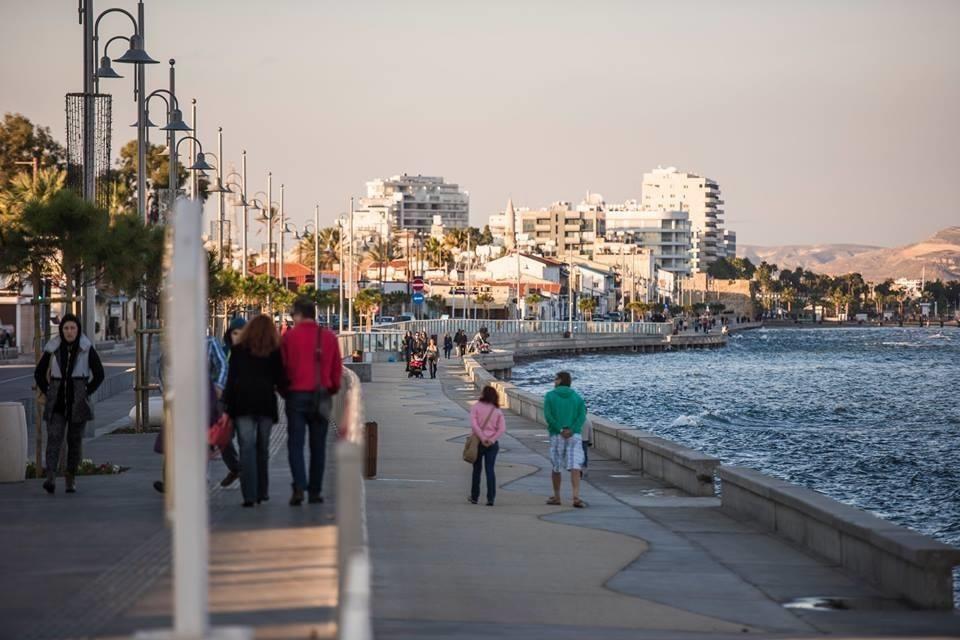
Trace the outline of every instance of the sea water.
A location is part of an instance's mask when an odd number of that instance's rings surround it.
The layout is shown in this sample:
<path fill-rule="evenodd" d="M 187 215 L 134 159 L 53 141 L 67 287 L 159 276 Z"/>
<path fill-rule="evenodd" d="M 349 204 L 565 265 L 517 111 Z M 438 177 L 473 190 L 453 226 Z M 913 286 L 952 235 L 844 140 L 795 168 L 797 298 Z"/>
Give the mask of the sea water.
<path fill-rule="evenodd" d="M 569 370 L 590 411 L 719 457 L 726 464 L 750 467 L 812 489 L 948 543 L 960 546 L 960 330 L 953 328 L 766 328 L 732 335 L 726 348 L 646 354 L 600 354 L 544 358 L 519 364 L 512 372 L 515 385 L 545 393 L 551 386 L 556 371 Z M 955 601 L 960 604 L 960 584 L 955 584 Z"/>

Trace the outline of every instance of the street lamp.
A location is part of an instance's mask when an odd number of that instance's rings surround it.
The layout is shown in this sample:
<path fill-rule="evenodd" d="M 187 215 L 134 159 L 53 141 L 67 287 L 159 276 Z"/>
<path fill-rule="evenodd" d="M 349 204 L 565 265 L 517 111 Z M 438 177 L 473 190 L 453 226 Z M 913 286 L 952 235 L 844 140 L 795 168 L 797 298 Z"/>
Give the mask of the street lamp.
<path fill-rule="evenodd" d="M 137 18 L 122 8 L 112 8 L 105 10 L 94 19 L 93 1 L 83 2 L 81 22 L 84 26 L 84 110 L 83 137 L 84 198 L 92 201 L 94 194 L 93 148 L 94 132 L 93 93 L 99 92 L 99 78 L 121 78 L 112 68 L 107 52 L 110 43 L 119 38 L 128 41 L 128 50 L 114 62 L 135 65 L 134 91 L 137 103 L 138 180 L 138 213 L 146 222 L 147 218 L 145 193 L 146 189 L 146 156 L 145 137 L 146 133 L 145 100 L 145 78 L 144 65 L 159 63 L 144 51 L 145 34 L 144 4 L 142 0 L 137 4 Z M 104 48 L 104 56 L 99 59 L 99 26 L 102 19 L 113 12 L 127 16 L 132 24 L 135 32 L 129 37 L 121 36 L 109 39 Z"/>
<path fill-rule="evenodd" d="M 176 132 L 189 132 L 193 129 L 183 121 L 176 96 L 175 89 L 175 59 L 171 58 L 169 62 L 170 67 L 169 74 L 169 87 L 167 92 L 171 99 L 168 103 L 169 110 L 167 124 L 159 129 L 168 133 L 168 148 L 174 152 L 170 155 L 168 184 L 170 192 L 169 197 L 170 210 L 172 211 L 176 199 L 177 185 L 177 175 Z"/>
<path fill-rule="evenodd" d="M 312 234 L 314 246 L 314 280 L 315 288 L 320 291 L 319 266 L 319 251 L 318 228 L 315 222 L 313 223 L 306 223 L 303 228 L 303 233 L 295 232 L 295 239 L 299 241 L 305 239 L 308 232 Z M 319 205 L 317 205 L 315 213 L 315 221 L 318 216 Z"/>

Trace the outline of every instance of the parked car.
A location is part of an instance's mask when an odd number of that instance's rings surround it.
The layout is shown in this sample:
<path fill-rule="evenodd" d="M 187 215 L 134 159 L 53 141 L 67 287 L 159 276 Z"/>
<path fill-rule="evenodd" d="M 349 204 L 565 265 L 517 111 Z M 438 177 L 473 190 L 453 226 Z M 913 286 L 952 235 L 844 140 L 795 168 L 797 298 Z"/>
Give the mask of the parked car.
<path fill-rule="evenodd" d="M 395 317 L 395 322 L 406 322 L 413 321 L 415 318 L 410 314 L 400 314 Z"/>
<path fill-rule="evenodd" d="M 619 312 L 607 312 L 607 319 L 612 322 L 623 322 L 622 314 Z"/>
<path fill-rule="evenodd" d="M 393 316 L 381 316 L 376 318 L 374 323 L 377 325 L 390 324 L 397 322 Z"/>

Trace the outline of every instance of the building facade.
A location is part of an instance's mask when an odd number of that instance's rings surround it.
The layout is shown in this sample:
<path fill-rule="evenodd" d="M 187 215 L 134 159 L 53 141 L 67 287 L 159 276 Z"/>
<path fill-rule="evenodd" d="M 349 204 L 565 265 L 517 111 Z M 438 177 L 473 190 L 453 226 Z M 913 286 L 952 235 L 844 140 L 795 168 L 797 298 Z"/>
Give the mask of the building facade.
<path fill-rule="evenodd" d="M 573 210 L 570 202 L 554 202 L 549 208 L 525 211 L 521 215 L 522 226 L 520 241 L 522 245 L 530 245 L 545 256 L 561 256 L 571 253 L 581 255 L 592 255 L 597 238 L 603 235 L 604 221 L 603 204 L 585 202 Z"/>
<path fill-rule="evenodd" d="M 645 210 L 634 199 L 619 205 L 608 205 L 605 214 L 605 233 L 597 244 L 597 254 L 617 254 L 650 251 L 655 261 L 655 267 L 681 275 L 689 275 L 691 271 L 691 226 L 687 211 L 671 210 Z"/>
<path fill-rule="evenodd" d="M 694 273 L 706 270 L 709 265 L 725 254 L 723 241 L 722 200 L 719 186 L 716 181 L 691 173 L 679 171 L 673 167 L 665 168 L 661 167 L 643 175 L 642 188 L 642 205 L 645 210 L 671 211 L 680 210 L 688 212 L 691 230 L 690 269 Z"/>
<path fill-rule="evenodd" d="M 370 222 L 381 224 L 383 217 L 393 229 L 408 229 L 429 234 L 434 222 L 434 216 L 439 216 L 444 227 L 448 229 L 468 227 L 469 213 L 469 194 L 460 190 L 457 184 L 446 183 L 442 177 L 414 176 L 405 174 L 383 179 L 377 179 L 367 183 L 367 196 L 359 199 L 358 210 L 370 216 Z M 357 210 L 355 210 L 354 225 L 357 226 Z"/>

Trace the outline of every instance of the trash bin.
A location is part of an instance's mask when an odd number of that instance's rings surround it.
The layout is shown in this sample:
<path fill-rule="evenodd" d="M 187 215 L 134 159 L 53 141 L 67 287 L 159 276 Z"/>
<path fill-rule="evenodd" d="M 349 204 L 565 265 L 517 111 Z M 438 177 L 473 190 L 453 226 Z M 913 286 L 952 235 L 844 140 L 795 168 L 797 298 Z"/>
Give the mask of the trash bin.
<path fill-rule="evenodd" d="M 27 437 L 26 416 L 23 405 L 18 402 L 0 402 L 0 482 L 21 482 L 25 480 L 27 457 Z"/>

